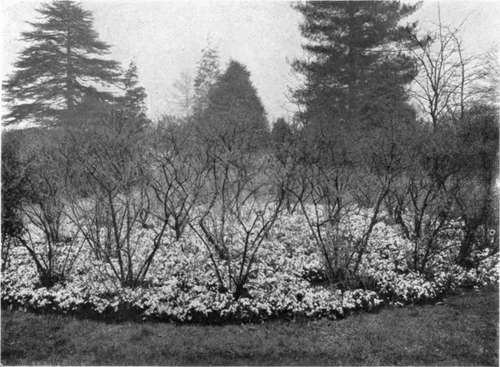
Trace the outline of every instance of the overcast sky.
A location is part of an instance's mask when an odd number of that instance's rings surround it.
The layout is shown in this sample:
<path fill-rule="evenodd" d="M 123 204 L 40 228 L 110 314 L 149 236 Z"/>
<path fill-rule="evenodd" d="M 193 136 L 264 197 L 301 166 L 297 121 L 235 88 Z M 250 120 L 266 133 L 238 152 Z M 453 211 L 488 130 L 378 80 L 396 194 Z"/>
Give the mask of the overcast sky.
<path fill-rule="evenodd" d="M 140 82 L 147 90 L 149 115 L 153 118 L 175 110 L 171 100 L 173 84 L 183 70 L 193 72 L 208 38 L 218 48 L 223 66 L 232 58 L 245 64 L 250 72 L 252 81 L 262 100 L 271 121 L 280 116 L 289 116 L 294 109 L 287 101 L 288 88 L 294 85 L 296 78 L 291 71 L 290 61 L 302 55 L 300 34 L 298 28 L 301 18 L 300 14 L 291 8 L 288 1 L 232 1 L 228 0 L 170 1 L 101 1 L 81 1 L 82 5 L 94 14 L 94 25 L 102 40 L 112 45 L 112 58 L 126 65 L 134 58 L 138 66 Z M 500 33 L 500 1 L 440 1 L 441 17 L 444 23 L 456 26 L 466 19 L 462 34 L 466 49 L 469 53 L 478 54 L 497 46 Z M 19 51 L 25 46 L 20 39 L 20 31 L 32 29 L 24 21 L 34 21 L 37 16 L 36 9 L 40 3 L 35 1 L 12 1 L 2 0 L 2 76 L 9 74 Z M 424 28 L 437 20 L 438 2 L 425 0 L 423 6 L 413 15 Z"/>

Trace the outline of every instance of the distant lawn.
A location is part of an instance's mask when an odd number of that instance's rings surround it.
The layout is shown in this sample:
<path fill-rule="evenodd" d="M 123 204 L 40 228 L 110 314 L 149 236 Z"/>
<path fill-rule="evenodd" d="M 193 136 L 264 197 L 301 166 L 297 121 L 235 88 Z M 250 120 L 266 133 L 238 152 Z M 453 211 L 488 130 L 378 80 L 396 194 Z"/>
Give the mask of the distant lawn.
<path fill-rule="evenodd" d="M 479 291 L 467 291 L 464 295 L 447 298 L 442 305 L 412 306 L 399 309 L 386 308 L 376 314 L 360 313 L 339 321 L 284 322 L 278 321 L 261 324 L 216 326 L 178 325 L 162 323 L 132 323 L 110 324 L 55 315 L 37 315 L 18 312 L 2 311 L 1 364 L 78 365 L 82 364 L 103 365 L 109 364 L 124 365 L 234 364 L 312 364 L 427 365 L 431 364 L 450 365 L 498 365 L 498 290 L 491 288 Z"/>

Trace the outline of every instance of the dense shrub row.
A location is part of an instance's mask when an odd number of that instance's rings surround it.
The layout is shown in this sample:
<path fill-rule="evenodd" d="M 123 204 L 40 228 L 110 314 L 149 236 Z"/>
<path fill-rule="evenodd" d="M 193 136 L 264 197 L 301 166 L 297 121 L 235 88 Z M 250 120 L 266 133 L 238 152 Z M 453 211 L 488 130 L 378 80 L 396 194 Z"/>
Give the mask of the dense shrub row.
<path fill-rule="evenodd" d="M 254 322 L 275 318 L 338 318 L 356 310 L 372 310 L 385 304 L 399 305 L 432 301 L 459 287 L 475 287 L 497 282 L 498 276 L 497 255 L 490 255 L 488 250 L 474 254 L 476 266 L 468 270 L 455 264 L 453 260 L 458 251 L 460 231 L 455 228 L 453 236 L 442 237 L 439 254 L 434 257 L 427 273 L 418 273 L 410 269 L 412 249 L 411 243 L 403 238 L 396 227 L 380 222 L 374 228 L 366 255 L 361 264 L 359 289 L 349 289 L 329 286 L 325 279 L 322 261 L 310 238 L 301 215 L 285 215 L 276 224 L 261 248 L 255 268 L 250 277 L 245 295 L 236 299 L 232 293 L 218 289 L 213 267 L 202 244 L 191 232 L 176 243 L 161 248 L 143 285 L 135 288 L 127 288 L 115 283 L 108 265 L 96 259 L 88 247 L 73 247 L 72 251 L 79 251 L 75 265 L 67 280 L 50 288 L 40 287 L 35 267 L 24 247 L 18 247 L 13 250 L 10 263 L 2 277 L 2 304 L 43 312 L 57 312 L 109 319 L 150 319 L 183 322 Z M 364 215 L 352 215 L 349 222 L 362 227 Z"/>

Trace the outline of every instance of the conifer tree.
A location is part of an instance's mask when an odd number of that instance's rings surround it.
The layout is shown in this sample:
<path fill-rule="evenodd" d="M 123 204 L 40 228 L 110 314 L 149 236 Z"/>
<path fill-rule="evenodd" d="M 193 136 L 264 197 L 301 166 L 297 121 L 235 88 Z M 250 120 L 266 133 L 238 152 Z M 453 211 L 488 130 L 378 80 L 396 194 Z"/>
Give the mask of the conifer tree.
<path fill-rule="evenodd" d="M 250 75 L 245 66 L 236 61 L 231 60 L 227 69 L 219 78 L 217 82 L 210 90 L 208 94 L 208 106 L 204 112 L 200 122 L 206 134 L 210 136 L 216 136 L 218 140 L 230 148 L 239 147 L 248 150 L 255 150 L 266 144 L 269 137 L 269 130 L 265 111 L 257 92 L 250 80 Z"/>
<path fill-rule="evenodd" d="M 125 71 L 123 79 L 123 84 L 125 91 L 125 95 L 121 98 L 121 102 L 124 107 L 130 112 L 136 115 L 144 114 L 146 109 L 145 103 L 147 96 L 144 88 L 139 85 L 138 73 L 137 66 L 134 61 L 131 61 L 127 70 Z"/>
<path fill-rule="evenodd" d="M 219 61 L 219 56 L 217 50 L 209 46 L 208 46 L 202 50 L 202 55 L 198 64 L 197 71 L 194 81 L 194 113 L 199 114 L 208 107 L 208 96 L 210 89 L 215 83 L 220 74 Z"/>
<path fill-rule="evenodd" d="M 417 24 L 401 25 L 400 21 L 417 9 L 415 5 L 403 5 L 396 1 L 309 1 L 295 6 L 303 15 L 305 20 L 300 29 L 307 42 L 302 46 L 310 57 L 304 60 L 296 60 L 293 68 L 307 78 L 304 87 L 296 91 L 295 96 L 305 112 L 301 116 L 303 122 L 321 126 L 330 125 L 345 126 L 360 130 L 369 122 L 373 124 L 383 123 L 384 113 L 404 108 L 408 97 L 405 90 L 406 85 L 415 78 L 416 70 L 414 60 L 407 55 L 406 50 L 413 45 L 409 38 Z"/>
<path fill-rule="evenodd" d="M 40 21 L 28 23 L 35 29 L 22 33 L 23 40 L 29 44 L 20 54 L 15 64 L 15 71 L 4 84 L 5 98 L 10 108 L 10 113 L 4 118 L 7 124 L 29 120 L 46 124 L 55 124 L 61 114 L 73 110 L 87 95 L 102 101 L 109 101 L 113 97 L 111 93 L 101 88 L 105 86 L 108 91 L 118 75 L 118 63 L 101 57 L 109 52 L 109 45 L 99 40 L 98 35 L 93 28 L 93 18 L 91 12 L 83 9 L 78 3 L 70 0 L 63 0 L 44 4 L 37 10 L 41 17 Z"/>

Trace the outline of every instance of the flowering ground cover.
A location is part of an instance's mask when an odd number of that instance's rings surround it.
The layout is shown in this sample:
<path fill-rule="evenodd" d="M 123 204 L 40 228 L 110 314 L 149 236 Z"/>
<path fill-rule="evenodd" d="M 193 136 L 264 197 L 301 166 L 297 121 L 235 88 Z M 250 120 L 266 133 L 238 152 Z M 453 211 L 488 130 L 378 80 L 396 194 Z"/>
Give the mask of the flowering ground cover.
<path fill-rule="evenodd" d="M 211 325 L 177 325 L 169 323 L 142 322 L 107 323 L 59 315 L 42 315 L 6 310 L 2 310 L 2 364 L 73 365 L 180 365 L 184 364 L 215 365 L 392 365 L 498 365 L 498 290 L 494 287 L 488 289 L 472 290 L 445 299 L 437 305 L 424 305 L 399 308 L 388 307 L 374 313 L 361 312 L 342 320 L 333 321 L 326 319 L 309 321 L 304 319 L 291 322 L 279 320 L 257 324 L 215 326 Z"/>
<path fill-rule="evenodd" d="M 357 288 L 342 289 L 324 285 L 322 259 L 309 234 L 303 217 L 299 215 L 282 215 L 259 250 L 247 284 L 247 295 L 236 299 L 232 293 L 218 290 L 214 268 L 202 244 L 189 232 L 178 241 L 161 247 L 153 263 L 143 286 L 132 288 L 123 287 L 116 283 L 108 264 L 94 258 L 89 248 L 84 245 L 73 247 L 71 251 L 78 251 L 72 272 L 66 280 L 49 288 L 38 286 L 36 268 L 26 250 L 20 247 L 13 249 L 9 265 L 2 275 L 2 304 L 26 310 L 81 315 L 96 318 L 121 320 L 125 319 L 212 323 L 231 322 L 257 322 L 270 319 L 321 318 L 337 319 L 357 310 L 373 310 L 384 305 L 400 305 L 433 301 L 460 287 L 478 287 L 496 283 L 498 278 L 498 257 L 487 250 L 475 254 L 477 266 L 467 270 L 454 264 L 453 258 L 458 248 L 459 229 L 453 230 L 451 235 L 443 236 L 440 242 L 441 249 L 435 253 L 430 262 L 428 274 L 411 271 L 412 244 L 400 234 L 397 227 L 380 222 L 375 226 L 361 264 L 360 274 L 367 280 Z M 344 236 L 354 241 L 362 234 L 368 215 L 361 211 L 347 219 L 343 225 Z M 139 259 L 148 251 L 139 245 L 133 256 Z M 146 228 L 136 234 L 138 243 L 149 234 Z M 220 259 L 220 272 L 230 271 Z"/>
<path fill-rule="evenodd" d="M 453 251 L 457 251 L 456 238 L 449 237 L 441 244 L 443 248 L 433 259 L 431 276 L 411 271 L 409 267 L 411 244 L 399 234 L 396 227 L 380 223 L 375 226 L 367 251 L 363 259 L 361 273 L 370 280 L 370 289 L 336 289 L 315 284 L 322 274 L 322 261 L 300 216 L 296 215 L 282 218 L 275 226 L 269 237 L 262 245 L 248 285 L 248 296 L 237 299 L 229 292 L 220 292 L 215 281 L 214 269 L 207 254 L 194 236 L 188 236 L 168 246 L 162 247 L 154 262 L 145 286 L 136 288 L 121 287 L 114 282 L 108 265 L 93 258 L 89 249 L 84 246 L 78 247 L 77 262 L 71 275 L 65 282 L 49 288 L 37 286 L 37 271 L 27 252 L 21 246 L 15 249 L 8 267 L 2 277 L 2 304 L 36 311 L 82 314 L 92 317 L 170 320 L 180 322 L 258 321 L 267 319 L 304 317 L 313 318 L 325 317 L 334 319 L 359 309 L 371 310 L 385 304 L 419 303 L 434 300 L 460 286 L 482 286 L 497 282 L 497 256 L 489 256 L 488 251 L 476 254 L 480 264 L 469 271 L 452 263 Z M 362 232 L 365 217 L 357 214 L 344 223 L 344 231 L 354 238 Z M 145 231 L 137 234 L 138 241 L 149 234 Z M 142 248 L 139 246 L 135 256 L 140 257 Z"/>

